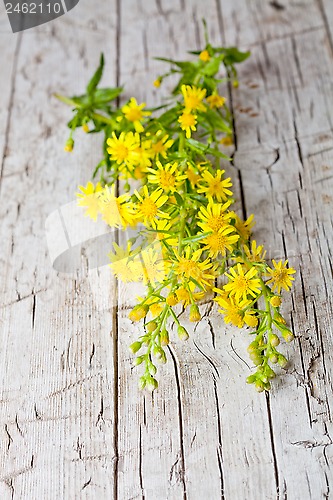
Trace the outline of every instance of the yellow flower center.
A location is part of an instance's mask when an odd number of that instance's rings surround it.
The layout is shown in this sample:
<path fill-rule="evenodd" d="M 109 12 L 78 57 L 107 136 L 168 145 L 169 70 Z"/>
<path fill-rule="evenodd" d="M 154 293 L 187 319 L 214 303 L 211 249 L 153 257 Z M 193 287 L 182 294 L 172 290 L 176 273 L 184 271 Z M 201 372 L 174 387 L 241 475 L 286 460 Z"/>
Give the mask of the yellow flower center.
<path fill-rule="evenodd" d="M 142 119 L 143 115 L 141 110 L 139 109 L 141 108 L 131 108 L 125 115 L 128 120 L 132 122 L 140 121 Z"/>
<path fill-rule="evenodd" d="M 209 194 L 214 195 L 220 193 L 221 189 L 223 186 L 220 180 L 218 179 L 212 179 L 209 184 Z"/>
<path fill-rule="evenodd" d="M 197 95 L 193 95 L 193 94 L 191 95 L 186 97 L 185 100 L 185 107 L 188 109 L 197 109 L 201 102 L 201 100 Z"/>
<path fill-rule="evenodd" d="M 140 209 L 143 216 L 146 217 L 151 218 L 155 217 L 158 211 L 158 208 L 155 202 L 149 197 L 142 201 Z"/>
<path fill-rule="evenodd" d="M 250 287 L 249 284 L 250 286 L 249 280 L 244 276 L 238 276 L 234 279 L 234 283 L 235 287 L 239 293 L 243 293 L 248 291 Z"/>
<path fill-rule="evenodd" d="M 226 240 L 225 236 L 219 233 L 215 233 L 207 237 L 207 243 L 213 252 L 222 251 L 225 249 Z"/>
<path fill-rule="evenodd" d="M 185 258 L 181 258 L 178 264 L 178 270 L 180 274 L 184 274 L 189 277 L 190 276 L 194 276 L 192 275 L 197 274 L 197 264 L 194 262 L 190 260 Z"/>
<path fill-rule="evenodd" d="M 163 170 L 161 170 L 159 176 L 160 185 L 165 189 L 167 189 L 175 186 L 175 177 L 170 172 Z"/>
<path fill-rule="evenodd" d="M 112 155 L 118 158 L 118 160 L 122 161 L 126 159 L 128 157 L 129 151 L 127 147 L 124 144 L 120 143 L 121 144 L 117 144 L 114 149 L 114 154 Z"/>
<path fill-rule="evenodd" d="M 152 144 L 152 150 L 153 150 L 155 154 L 161 153 L 165 151 L 165 147 L 162 140 L 161 140 L 154 144 Z"/>
<path fill-rule="evenodd" d="M 289 280 L 288 269 L 282 269 L 280 270 L 276 270 L 273 274 L 274 282 L 275 280 L 276 284 L 280 284 L 285 283 L 286 280 Z"/>
<path fill-rule="evenodd" d="M 181 117 L 182 121 L 182 125 L 186 127 L 190 127 L 195 125 L 196 122 L 195 117 L 195 116 L 189 113 L 184 113 Z"/>
<path fill-rule="evenodd" d="M 212 230 L 217 232 L 218 230 L 226 225 L 226 223 L 223 217 L 221 216 L 212 216 L 207 220 L 207 224 Z"/>

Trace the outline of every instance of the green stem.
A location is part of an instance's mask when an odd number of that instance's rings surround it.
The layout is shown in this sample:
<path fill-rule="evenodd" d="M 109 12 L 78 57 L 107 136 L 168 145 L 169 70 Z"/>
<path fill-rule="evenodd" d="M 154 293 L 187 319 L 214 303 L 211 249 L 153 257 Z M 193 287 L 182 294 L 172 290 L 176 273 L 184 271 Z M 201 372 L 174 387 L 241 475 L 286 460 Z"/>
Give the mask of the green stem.
<path fill-rule="evenodd" d="M 66 97 L 59 94 L 53 94 L 57 99 L 66 104 L 73 107 L 78 108 L 82 108 L 83 106 L 72 99 Z M 115 122 L 112 120 L 98 113 L 93 112 L 89 114 L 94 120 L 99 121 L 106 124 L 111 125 Z"/>

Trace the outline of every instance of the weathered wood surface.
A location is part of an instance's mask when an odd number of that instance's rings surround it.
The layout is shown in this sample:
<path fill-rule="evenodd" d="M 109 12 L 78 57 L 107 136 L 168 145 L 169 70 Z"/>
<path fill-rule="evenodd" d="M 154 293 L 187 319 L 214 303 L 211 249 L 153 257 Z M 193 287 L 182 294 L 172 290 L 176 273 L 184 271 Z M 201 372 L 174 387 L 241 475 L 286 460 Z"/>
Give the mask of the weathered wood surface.
<path fill-rule="evenodd" d="M 295 500 L 331 498 L 333 449 L 332 434 L 332 344 L 333 304 L 332 300 L 333 118 L 333 5 L 331 0 L 278 1 L 254 0 L 154 0 L 82 1 L 71 13 L 47 25 L 13 36 L 3 10 L 0 16 L 1 75 L 0 80 L 1 219 L 0 276 L 1 303 L 0 314 L 0 499 L 11 499 L 181 499 L 286 499 Z M 239 211 L 256 214 L 255 238 L 266 245 L 270 257 L 286 257 L 298 271 L 293 293 L 283 306 L 298 338 L 287 349 L 290 362 L 282 378 L 275 380 L 270 395 L 259 395 L 243 382 L 251 369 L 246 352 L 247 332 L 225 327 L 215 308 L 207 307 L 205 317 L 186 345 L 176 340 L 169 352 L 169 362 L 161 371 L 160 389 L 152 395 L 138 392 L 136 374 L 131 368 L 128 347 L 136 329 L 127 318 L 127 294 L 114 283 L 106 266 L 72 275 L 57 273 L 51 265 L 45 234 L 45 221 L 52 212 L 72 201 L 76 185 L 87 180 L 99 155 L 99 138 L 78 139 L 74 155 L 66 155 L 62 148 L 69 111 L 52 98 L 52 92 L 80 93 L 103 50 L 107 60 L 106 84 L 125 83 L 126 93 L 156 104 L 164 92 L 153 88 L 151 82 L 163 67 L 153 56 L 185 57 L 185 50 L 201 48 L 203 41 L 200 19 L 205 16 L 213 44 L 237 45 L 253 54 L 240 68 L 241 86 L 229 95 L 235 119 L 236 141 L 233 166 L 229 166 L 239 201 Z"/>

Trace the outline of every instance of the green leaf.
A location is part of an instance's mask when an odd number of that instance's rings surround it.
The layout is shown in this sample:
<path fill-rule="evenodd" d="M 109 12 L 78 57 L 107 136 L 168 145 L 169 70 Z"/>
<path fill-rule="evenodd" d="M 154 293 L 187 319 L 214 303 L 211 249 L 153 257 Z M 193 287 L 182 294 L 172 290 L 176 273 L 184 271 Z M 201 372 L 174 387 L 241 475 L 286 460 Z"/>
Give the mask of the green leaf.
<path fill-rule="evenodd" d="M 95 93 L 94 94 L 94 103 L 99 104 L 97 103 L 102 103 L 104 104 L 109 102 L 113 100 L 119 96 L 123 90 L 123 87 L 116 87 L 114 88 L 106 88 L 96 89 Z"/>
<path fill-rule="evenodd" d="M 247 59 L 250 55 L 251 53 L 250 51 L 244 52 L 239 51 L 236 47 L 232 47 L 224 49 L 225 57 L 224 61 L 225 65 L 231 65 L 236 63 L 240 63 Z"/>
<path fill-rule="evenodd" d="M 208 63 L 201 70 L 204 75 L 211 76 L 215 75 L 219 70 L 220 65 L 223 59 L 224 59 L 224 55 L 223 54 L 217 57 L 212 57 Z"/>
<path fill-rule="evenodd" d="M 184 202 L 183 198 L 175 191 L 174 194 L 175 197 L 177 202 L 178 206 L 183 206 Z"/>
<path fill-rule="evenodd" d="M 103 74 L 104 64 L 104 57 L 103 52 L 100 57 L 100 62 L 99 66 L 93 76 L 89 82 L 87 86 L 87 92 L 89 95 L 93 94 L 97 87 L 100 81 Z"/>

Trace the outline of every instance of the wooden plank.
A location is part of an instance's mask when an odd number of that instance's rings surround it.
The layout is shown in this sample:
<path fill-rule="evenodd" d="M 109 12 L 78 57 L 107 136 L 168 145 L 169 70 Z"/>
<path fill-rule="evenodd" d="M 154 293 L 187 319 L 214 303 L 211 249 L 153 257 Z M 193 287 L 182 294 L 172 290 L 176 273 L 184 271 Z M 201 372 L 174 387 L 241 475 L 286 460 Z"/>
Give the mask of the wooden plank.
<path fill-rule="evenodd" d="M 86 181 L 99 158 L 100 141 L 88 138 L 78 144 L 73 156 L 63 153 L 62 145 L 66 137 L 65 123 L 71 112 L 52 98 L 52 92 L 81 93 L 93 69 L 97 66 L 100 50 L 108 51 L 115 39 L 116 10 L 112 7 L 107 18 L 102 2 L 92 8 L 89 1 L 82 0 L 73 12 L 49 25 L 23 33 L 14 78 L 15 90 L 10 111 L 8 141 L 1 187 L 1 239 L 7 243 L 1 247 L 1 285 L 5 290 L 1 300 L 1 388 L 1 431 L 0 474 L 1 498 L 93 498 L 113 498 L 115 453 L 114 438 L 113 346 L 110 332 L 114 331 L 113 309 L 109 307 L 109 295 L 113 293 L 113 281 L 109 275 L 109 281 L 99 288 L 99 282 L 83 268 L 79 274 L 57 275 L 51 264 L 45 237 L 45 220 L 55 209 L 72 200 L 76 185 Z M 112 59 L 104 82 L 114 85 L 116 68 Z M 10 34 L 2 37 L 9 58 L 14 35 Z"/>

